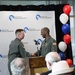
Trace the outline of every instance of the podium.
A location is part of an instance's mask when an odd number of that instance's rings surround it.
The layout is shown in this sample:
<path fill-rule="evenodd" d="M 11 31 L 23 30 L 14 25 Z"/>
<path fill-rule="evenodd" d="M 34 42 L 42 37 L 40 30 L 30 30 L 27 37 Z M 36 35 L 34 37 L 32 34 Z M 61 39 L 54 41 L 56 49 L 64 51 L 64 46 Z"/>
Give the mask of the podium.
<path fill-rule="evenodd" d="M 36 72 L 38 71 L 36 71 L 36 68 L 37 70 L 40 70 L 41 73 L 47 71 L 47 68 L 46 68 L 46 62 L 45 62 L 45 58 L 44 57 L 30 57 L 30 58 L 25 58 L 24 60 L 25 60 L 25 62 L 26 63 L 25 66 L 26 66 L 25 75 L 35 75 Z M 44 68 L 44 69 L 41 69 L 41 68 Z M 45 68 L 46 68 L 46 69 Z M 36 71 L 36 72 L 35 71 Z"/>

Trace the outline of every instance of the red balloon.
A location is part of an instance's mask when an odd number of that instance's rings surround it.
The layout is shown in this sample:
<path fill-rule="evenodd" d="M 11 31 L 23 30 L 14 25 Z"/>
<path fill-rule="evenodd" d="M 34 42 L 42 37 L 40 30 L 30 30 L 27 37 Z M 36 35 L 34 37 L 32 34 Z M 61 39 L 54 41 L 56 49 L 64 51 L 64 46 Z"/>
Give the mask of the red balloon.
<path fill-rule="evenodd" d="M 67 62 L 70 67 L 73 63 L 71 59 L 66 59 L 66 63 Z"/>
<path fill-rule="evenodd" d="M 63 8 L 63 12 L 68 15 L 71 11 L 71 6 L 69 5 L 65 5 Z"/>
<path fill-rule="evenodd" d="M 66 44 L 69 44 L 71 40 L 71 36 L 67 34 L 65 35 L 64 35 L 63 39 Z"/>

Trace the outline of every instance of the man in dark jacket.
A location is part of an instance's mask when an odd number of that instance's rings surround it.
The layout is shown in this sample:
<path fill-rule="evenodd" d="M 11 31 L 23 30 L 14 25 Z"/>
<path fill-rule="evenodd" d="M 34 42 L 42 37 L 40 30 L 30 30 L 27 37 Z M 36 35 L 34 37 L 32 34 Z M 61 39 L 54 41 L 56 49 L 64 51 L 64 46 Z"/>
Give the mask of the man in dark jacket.
<path fill-rule="evenodd" d="M 25 35 L 24 34 L 24 30 L 22 29 L 17 29 L 15 32 L 16 37 L 12 42 L 11 40 L 11 44 L 9 46 L 8 59 L 8 67 L 10 74 L 11 75 L 13 74 L 11 74 L 10 65 L 11 61 L 18 57 L 21 58 L 23 58 L 31 56 L 31 54 L 25 50 L 23 43 L 21 42 L 22 38 L 23 40 Z"/>

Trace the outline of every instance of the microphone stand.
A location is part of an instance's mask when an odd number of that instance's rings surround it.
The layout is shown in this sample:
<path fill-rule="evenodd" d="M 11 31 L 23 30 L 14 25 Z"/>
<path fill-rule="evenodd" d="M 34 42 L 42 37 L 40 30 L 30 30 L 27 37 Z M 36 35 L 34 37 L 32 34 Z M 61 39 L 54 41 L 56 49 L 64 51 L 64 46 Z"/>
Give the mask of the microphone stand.
<path fill-rule="evenodd" d="M 38 54 L 37 54 L 39 57 L 39 52 L 38 45 L 37 43 L 37 48 Z"/>
<path fill-rule="evenodd" d="M 34 40 L 35 44 L 37 47 L 37 53 L 38 51 L 37 55 L 39 56 L 39 51 L 38 46 L 40 43 L 38 41 Z"/>

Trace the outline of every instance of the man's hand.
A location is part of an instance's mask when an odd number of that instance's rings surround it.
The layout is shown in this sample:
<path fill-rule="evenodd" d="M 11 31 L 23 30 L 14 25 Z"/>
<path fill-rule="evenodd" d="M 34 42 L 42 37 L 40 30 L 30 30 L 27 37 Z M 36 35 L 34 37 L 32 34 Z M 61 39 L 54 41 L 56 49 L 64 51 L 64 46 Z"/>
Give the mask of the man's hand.
<path fill-rule="evenodd" d="M 33 57 L 38 55 L 35 54 L 37 53 L 34 53 L 30 55 L 33 56 Z"/>
<path fill-rule="evenodd" d="M 34 74 L 37 75 L 41 75 L 38 73 Z"/>

